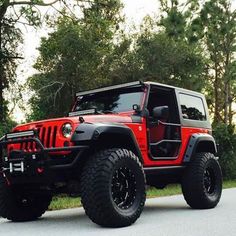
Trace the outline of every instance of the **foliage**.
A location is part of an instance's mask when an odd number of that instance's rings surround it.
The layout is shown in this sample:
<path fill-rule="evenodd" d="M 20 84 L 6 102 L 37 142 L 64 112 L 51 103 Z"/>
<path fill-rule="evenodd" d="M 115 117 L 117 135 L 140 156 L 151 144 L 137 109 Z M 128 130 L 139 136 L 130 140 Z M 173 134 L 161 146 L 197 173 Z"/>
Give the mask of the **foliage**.
<path fill-rule="evenodd" d="M 28 80 L 30 88 L 35 91 L 35 95 L 31 100 L 33 115 L 29 116 L 29 119 L 42 118 L 44 114 L 48 117 L 65 115 L 68 110 L 76 92 L 80 90 L 89 89 L 97 86 L 101 86 L 108 83 L 106 76 L 109 69 L 106 62 L 108 57 L 111 55 L 115 47 L 113 40 L 118 29 L 118 25 L 122 20 L 120 13 L 121 5 L 119 1 L 110 0 L 101 8 L 99 3 L 93 3 L 88 7 L 83 9 L 84 17 L 78 20 L 72 16 L 70 18 L 62 16 L 55 21 L 55 31 L 50 34 L 48 38 L 41 38 L 40 55 L 34 67 L 41 73 L 35 75 Z"/>
<path fill-rule="evenodd" d="M 190 0 L 186 1 L 172 0 L 160 0 L 161 19 L 158 25 L 162 26 L 167 36 L 175 40 L 185 41 L 191 44 L 197 42 L 197 38 L 195 32 L 198 28 L 195 22 L 195 17 L 198 13 L 200 8 L 199 0 Z"/>
<path fill-rule="evenodd" d="M 10 84 L 12 84 L 16 82 L 15 72 L 17 65 L 17 61 L 20 57 L 17 48 L 19 44 L 22 40 L 20 31 L 15 27 L 15 22 L 11 19 L 7 19 L 3 18 L 5 19 L 0 20 L 0 121 L 4 121 L 4 117 L 5 119 L 7 115 L 7 106 L 6 102 L 4 98 L 4 90 L 8 88 Z"/>
<path fill-rule="evenodd" d="M 8 116 L 6 103 L 5 92 L 9 88 L 10 84 L 15 84 L 17 81 L 15 72 L 20 59 L 22 59 L 22 55 L 18 52 L 18 47 L 22 42 L 22 34 L 18 24 L 21 24 L 35 26 L 39 26 L 41 22 L 40 16 L 40 12 L 37 6 L 49 6 L 53 4 L 58 1 L 58 0 L 47 3 L 41 0 L 37 0 L 31 1 L 32 0 L 20 1 L 4 0 L 0 0 L 0 122 L 5 122 Z"/>
<path fill-rule="evenodd" d="M 222 168 L 223 176 L 227 179 L 236 179 L 236 138 L 235 127 L 221 123 L 222 124 L 217 124 L 214 128 L 214 136 L 216 140 L 219 145 L 218 154 L 220 163 Z"/>
<path fill-rule="evenodd" d="M 190 43 L 189 35 L 190 27 L 188 22 L 191 20 L 191 16 L 190 12 L 197 7 L 196 1 L 191 1 L 189 10 L 183 13 L 179 10 L 178 1 L 161 0 L 161 19 L 156 22 L 149 17 L 145 18 L 143 23 L 140 28 L 140 32 L 136 35 L 124 38 L 122 42 L 126 51 L 119 56 L 117 61 L 115 57 L 111 60 L 113 70 L 110 73 L 108 77 L 114 84 L 115 78 L 122 82 L 130 81 L 139 79 L 142 80 L 150 80 L 201 91 L 206 84 L 206 79 L 205 66 L 206 62 L 202 48 L 196 43 Z"/>
<path fill-rule="evenodd" d="M 202 5 L 196 0 L 183 1 L 173 0 L 160 0 L 162 16 L 160 23 L 168 37 L 172 38 L 177 41 L 183 40 L 188 42 L 188 44 L 197 44 L 204 50 L 205 64 L 205 68 L 207 79 L 204 89 L 208 97 L 209 106 L 213 114 L 214 122 L 223 122 L 227 124 L 232 124 L 234 114 L 232 106 L 235 101 L 236 84 L 235 75 L 236 28 L 236 10 L 232 10 L 231 1 L 229 0 L 206 0 Z"/>
<path fill-rule="evenodd" d="M 199 39 L 199 42 L 203 44 L 206 51 L 206 56 L 208 59 L 207 70 L 208 68 L 208 85 L 206 88 L 208 95 L 210 107 L 214 116 L 214 123 L 223 122 L 232 125 L 234 112 L 232 110 L 232 106 L 235 101 L 236 83 L 235 75 L 236 61 L 235 57 L 236 49 L 236 10 L 232 10 L 231 5 L 231 1 L 227 0 L 207 0 L 203 6 L 198 16 L 194 22 L 197 27 L 196 33 Z"/>
<path fill-rule="evenodd" d="M 2 123 L 0 125 L 0 137 L 1 137 L 6 133 L 11 131 L 13 127 L 17 126 L 16 125 L 16 122 L 8 118 L 9 119 L 7 119 Z"/>
<path fill-rule="evenodd" d="M 151 34 L 150 36 L 142 35 L 139 38 L 137 44 L 137 56 L 141 59 L 142 63 L 142 76 L 145 78 L 156 81 L 169 84 L 186 88 L 201 91 L 204 83 L 204 58 L 201 51 L 193 45 L 189 45 L 184 41 L 176 41 L 171 38 L 164 33 L 160 33 L 156 34 Z"/>

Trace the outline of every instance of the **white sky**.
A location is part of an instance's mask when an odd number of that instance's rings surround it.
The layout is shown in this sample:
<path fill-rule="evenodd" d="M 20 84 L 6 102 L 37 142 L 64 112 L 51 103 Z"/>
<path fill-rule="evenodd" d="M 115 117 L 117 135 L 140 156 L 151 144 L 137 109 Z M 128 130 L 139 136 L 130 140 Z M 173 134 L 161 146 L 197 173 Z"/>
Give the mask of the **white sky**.
<path fill-rule="evenodd" d="M 22 48 L 24 59 L 21 63 L 17 70 L 18 78 L 23 85 L 27 78 L 36 72 L 32 67 L 36 59 L 39 54 L 37 48 L 40 43 L 40 38 L 47 35 L 46 29 L 38 29 L 36 30 L 32 28 L 28 27 L 27 29 L 23 29 L 24 33 L 24 44 Z M 138 26 L 146 15 L 150 15 L 153 16 L 158 13 L 159 5 L 159 0 L 122 0 L 124 4 L 124 13 L 126 17 L 126 25 L 134 25 Z M 19 107 L 16 107 L 13 114 L 13 118 L 18 122 L 25 120 L 24 112 L 19 109 Z M 25 100 L 27 101 L 30 95 L 30 91 L 26 91 L 24 95 Z M 24 104 L 26 107 L 26 102 Z"/>

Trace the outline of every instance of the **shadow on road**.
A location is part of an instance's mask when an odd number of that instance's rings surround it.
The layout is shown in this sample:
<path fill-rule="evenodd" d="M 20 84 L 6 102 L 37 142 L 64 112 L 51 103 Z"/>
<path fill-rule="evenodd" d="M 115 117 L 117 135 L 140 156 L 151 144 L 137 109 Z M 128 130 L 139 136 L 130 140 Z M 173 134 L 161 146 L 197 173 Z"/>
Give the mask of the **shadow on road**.
<path fill-rule="evenodd" d="M 80 222 L 82 225 L 84 222 L 88 222 L 88 218 L 85 214 L 85 213 L 80 210 L 79 208 L 77 213 L 75 208 L 68 211 L 73 211 L 69 213 L 68 214 L 67 210 L 61 210 L 50 212 L 50 211 L 45 213 L 42 217 L 34 221 L 26 222 L 17 222 L 5 221 L 1 222 L 1 225 L 6 224 L 18 225 L 31 224 L 37 224 L 41 225 L 45 223 L 45 224 L 49 225 L 50 224 L 59 224 L 57 225 L 63 224 L 64 226 L 67 224 L 72 224 Z"/>
<path fill-rule="evenodd" d="M 181 205 L 166 205 L 168 204 L 164 205 L 149 204 L 145 206 L 144 211 L 145 212 L 159 212 L 161 211 L 166 212 L 179 210 L 182 211 L 189 211 L 191 208 L 187 206 Z"/>
<path fill-rule="evenodd" d="M 49 211 L 45 213 L 42 217 L 35 221 L 29 222 L 17 222 L 17 223 L 5 220 L 1 220 L 0 224 L 3 229 L 5 225 L 10 225 L 15 227 L 19 227 L 19 228 L 27 226 L 32 227 L 39 227 L 39 228 L 44 226 L 51 227 L 57 226 L 57 228 L 63 227 L 64 228 L 68 228 L 73 227 L 76 225 L 81 228 L 103 228 L 91 222 L 87 216 L 82 208 L 77 208 L 75 209 L 64 210 L 54 211 Z M 177 212 L 189 211 L 191 208 L 182 204 L 162 204 L 158 205 L 150 202 L 146 204 L 144 209 L 143 214 L 151 216 L 158 214 L 164 214 L 168 215 L 168 212 L 174 211 Z"/>

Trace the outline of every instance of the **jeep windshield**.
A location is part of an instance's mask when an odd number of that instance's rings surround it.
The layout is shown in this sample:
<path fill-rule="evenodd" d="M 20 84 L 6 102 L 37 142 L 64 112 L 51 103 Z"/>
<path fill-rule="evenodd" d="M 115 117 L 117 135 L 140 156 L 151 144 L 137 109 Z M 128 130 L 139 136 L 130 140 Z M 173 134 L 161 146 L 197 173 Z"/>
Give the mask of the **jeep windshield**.
<path fill-rule="evenodd" d="M 134 88 L 128 88 L 116 90 L 113 90 L 102 92 L 90 94 L 78 97 L 76 104 L 73 110 L 73 113 L 78 112 L 83 112 L 81 113 L 88 111 L 88 113 L 102 114 L 123 112 L 132 111 L 135 104 L 141 106 L 144 92 L 142 87 L 138 87 Z"/>

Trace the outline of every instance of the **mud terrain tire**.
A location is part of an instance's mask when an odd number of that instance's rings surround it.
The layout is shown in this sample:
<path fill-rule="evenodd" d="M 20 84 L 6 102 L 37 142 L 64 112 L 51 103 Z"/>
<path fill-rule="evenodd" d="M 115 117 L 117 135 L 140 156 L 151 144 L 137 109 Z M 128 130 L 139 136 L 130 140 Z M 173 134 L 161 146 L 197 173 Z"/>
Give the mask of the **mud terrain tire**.
<path fill-rule="evenodd" d="M 135 154 L 129 150 L 116 148 L 99 151 L 91 157 L 84 169 L 82 176 L 82 196 L 81 194 L 82 203 L 86 213 L 93 222 L 104 227 L 122 227 L 131 225 L 139 218 L 144 206 L 146 197 L 145 188 L 145 178 L 141 163 L 140 162 Z"/>
<path fill-rule="evenodd" d="M 38 218 L 47 210 L 52 198 L 50 195 L 41 193 L 33 194 L 23 190 L 23 189 L 18 186 L 7 186 L 4 176 L 0 175 L 0 216 L 9 220 L 17 222 L 28 221 L 36 220 Z"/>
<path fill-rule="evenodd" d="M 205 153 L 197 153 L 193 160 L 187 168 L 182 180 L 182 191 L 185 199 L 189 206 L 196 209 L 205 209 L 214 208 L 218 203 L 220 199 L 222 191 L 222 174 L 220 166 L 217 160 L 213 154 L 203 152 Z"/>

